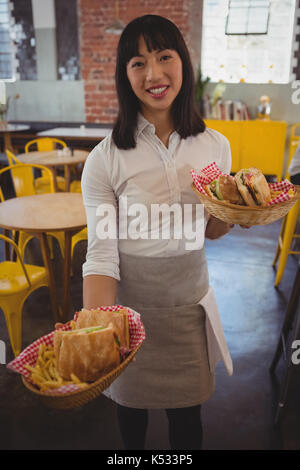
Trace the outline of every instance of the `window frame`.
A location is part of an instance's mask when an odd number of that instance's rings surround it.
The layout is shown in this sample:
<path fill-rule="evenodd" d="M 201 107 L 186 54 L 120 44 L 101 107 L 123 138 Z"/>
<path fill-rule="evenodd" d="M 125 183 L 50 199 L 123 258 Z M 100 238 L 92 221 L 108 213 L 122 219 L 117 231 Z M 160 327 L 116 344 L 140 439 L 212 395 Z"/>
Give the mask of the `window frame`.
<path fill-rule="evenodd" d="M 270 12 L 271 4 L 270 0 L 264 0 L 268 2 L 268 6 L 266 7 L 260 7 L 256 5 L 251 5 L 252 1 L 253 2 L 258 0 L 247 0 L 249 4 L 247 5 L 249 6 L 241 7 L 233 6 L 240 0 L 229 0 L 228 3 L 228 11 L 226 19 L 225 30 L 225 35 L 232 36 L 238 36 L 261 35 L 267 35 L 268 33 L 270 17 Z M 227 32 L 228 24 L 229 22 L 230 10 L 232 11 L 238 8 L 242 8 L 247 9 L 247 30 L 249 25 L 248 21 L 249 21 L 250 10 L 261 8 L 268 8 L 268 14 L 266 26 L 266 31 L 264 32 L 235 32 L 237 33 L 231 32 Z"/>

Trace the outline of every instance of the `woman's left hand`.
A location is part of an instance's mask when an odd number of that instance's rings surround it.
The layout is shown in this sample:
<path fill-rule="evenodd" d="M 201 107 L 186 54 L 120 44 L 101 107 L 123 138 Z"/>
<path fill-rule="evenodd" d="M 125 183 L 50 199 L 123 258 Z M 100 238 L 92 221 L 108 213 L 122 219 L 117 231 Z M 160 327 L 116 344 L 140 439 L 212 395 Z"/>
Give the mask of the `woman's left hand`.
<path fill-rule="evenodd" d="M 234 226 L 234 224 L 228 224 L 218 219 L 213 216 L 210 216 L 207 225 L 205 233 L 205 237 L 212 240 L 217 239 L 223 236 L 229 232 Z"/>

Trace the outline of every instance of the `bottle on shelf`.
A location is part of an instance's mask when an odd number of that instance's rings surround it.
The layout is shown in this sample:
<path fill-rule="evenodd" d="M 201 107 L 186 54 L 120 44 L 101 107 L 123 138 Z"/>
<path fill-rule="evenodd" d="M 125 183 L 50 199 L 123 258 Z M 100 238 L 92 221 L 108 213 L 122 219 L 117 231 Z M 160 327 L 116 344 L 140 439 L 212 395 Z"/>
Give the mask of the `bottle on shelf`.
<path fill-rule="evenodd" d="M 257 110 L 257 119 L 262 120 L 268 121 L 270 120 L 271 108 L 270 98 L 269 97 L 264 95 L 260 97 L 260 101 Z"/>

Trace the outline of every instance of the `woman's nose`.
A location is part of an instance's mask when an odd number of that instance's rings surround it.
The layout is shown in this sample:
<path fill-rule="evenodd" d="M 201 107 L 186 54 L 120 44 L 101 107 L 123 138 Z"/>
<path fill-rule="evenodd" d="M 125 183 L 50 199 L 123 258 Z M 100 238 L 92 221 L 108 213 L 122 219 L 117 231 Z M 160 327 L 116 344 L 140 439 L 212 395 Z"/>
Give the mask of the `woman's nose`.
<path fill-rule="evenodd" d="M 149 81 L 154 82 L 161 78 L 162 76 L 162 72 L 160 64 L 156 62 L 152 62 L 148 64 L 146 74 L 146 79 Z"/>

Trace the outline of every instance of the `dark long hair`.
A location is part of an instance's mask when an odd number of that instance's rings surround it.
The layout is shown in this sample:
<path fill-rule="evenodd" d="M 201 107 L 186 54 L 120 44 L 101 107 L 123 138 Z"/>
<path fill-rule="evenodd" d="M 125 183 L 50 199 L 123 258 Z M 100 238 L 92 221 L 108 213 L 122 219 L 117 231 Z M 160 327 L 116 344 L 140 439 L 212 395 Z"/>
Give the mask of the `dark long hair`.
<path fill-rule="evenodd" d="M 133 91 L 127 76 L 126 66 L 131 58 L 138 55 L 138 46 L 139 38 L 143 36 L 149 52 L 156 50 L 171 49 L 176 50 L 181 59 L 183 79 L 181 88 L 172 105 L 172 115 L 174 128 L 183 139 L 205 131 L 205 125 L 197 109 L 195 101 L 195 84 L 194 73 L 189 53 L 181 33 L 175 24 L 163 17 L 155 15 L 145 15 L 130 22 L 122 32 L 118 45 L 115 77 L 119 106 L 118 116 L 112 132 L 113 140 L 117 147 L 123 149 L 136 148 L 135 133 L 137 122 L 137 117 L 140 106 L 139 100 Z"/>

